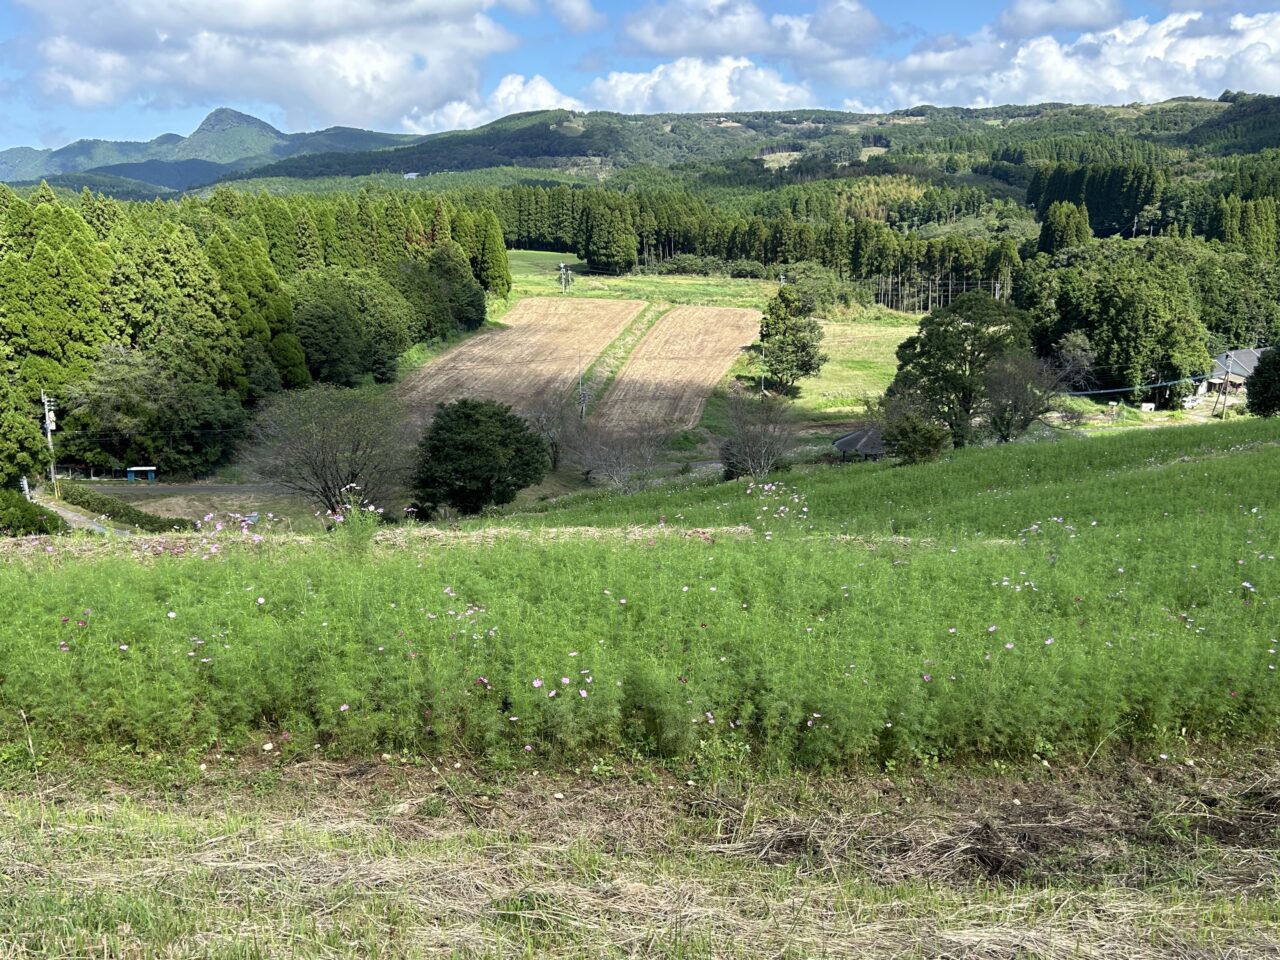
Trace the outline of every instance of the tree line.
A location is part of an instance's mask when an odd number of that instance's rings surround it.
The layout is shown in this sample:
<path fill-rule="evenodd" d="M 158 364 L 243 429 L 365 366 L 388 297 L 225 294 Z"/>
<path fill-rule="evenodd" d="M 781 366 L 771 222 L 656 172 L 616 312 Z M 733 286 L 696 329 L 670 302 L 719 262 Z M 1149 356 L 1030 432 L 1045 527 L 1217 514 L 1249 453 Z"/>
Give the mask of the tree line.
<path fill-rule="evenodd" d="M 412 342 L 444 339 L 484 323 L 486 295 L 507 296 L 511 280 L 500 226 L 492 213 L 431 196 L 404 194 L 285 198 L 220 189 L 207 199 L 189 197 L 177 202 L 125 203 L 85 192 L 75 202 L 63 202 L 44 185 L 26 199 L 0 186 L 0 482 L 41 472 L 50 456 L 42 431 L 42 390 L 60 406 L 59 456 L 87 466 L 114 469 L 142 462 L 179 476 L 204 472 L 227 458 L 244 429 L 249 411 L 269 395 L 318 381 L 349 385 L 368 379 L 385 382 L 395 378 L 397 358 Z"/>

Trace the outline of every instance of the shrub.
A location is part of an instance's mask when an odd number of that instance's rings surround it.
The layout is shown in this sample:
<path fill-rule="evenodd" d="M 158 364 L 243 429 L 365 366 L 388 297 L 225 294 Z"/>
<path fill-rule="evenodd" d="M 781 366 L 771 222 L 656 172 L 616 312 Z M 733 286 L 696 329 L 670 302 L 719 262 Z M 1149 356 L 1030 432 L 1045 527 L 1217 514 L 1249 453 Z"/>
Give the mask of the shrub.
<path fill-rule="evenodd" d="M 550 464 L 546 443 L 525 421 L 505 405 L 483 400 L 464 399 L 439 407 L 432 425 L 419 445 L 419 459 L 414 485 L 419 507 L 428 513 L 445 504 L 467 514 L 479 513 L 486 506 L 510 503 L 518 491 L 541 481 Z"/>
<path fill-rule="evenodd" d="M 1260 416 L 1269 417 L 1280 414 L 1280 347 L 1273 347 L 1262 354 L 1254 371 L 1247 381 L 1247 408 L 1250 413 Z"/>
<path fill-rule="evenodd" d="M 270 399 L 259 408 L 251 430 L 254 443 L 242 461 L 251 474 L 292 489 L 327 511 L 338 514 L 345 510 L 351 489 L 356 489 L 364 502 L 384 506 L 401 495 L 403 478 L 408 474 L 408 422 L 392 398 L 375 389 L 350 390 L 329 384 L 318 384 L 306 390 L 285 392 Z"/>
<path fill-rule="evenodd" d="M 29 501 L 19 492 L 12 490 L 0 490 L 0 536 L 19 536 L 60 533 L 66 531 L 66 525 L 59 516 Z"/>
<path fill-rule="evenodd" d="M 909 410 L 883 427 L 883 437 L 886 449 L 904 465 L 923 463 L 938 459 L 950 447 L 950 432 L 941 424 L 928 420 L 917 412 Z"/>
<path fill-rule="evenodd" d="M 119 523 L 145 531 L 158 533 L 195 530 L 195 522 L 186 519 L 162 517 L 142 511 L 123 501 L 75 483 L 62 483 L 62 498 L 68 502 L 100 516 L 104 516 Z"/>

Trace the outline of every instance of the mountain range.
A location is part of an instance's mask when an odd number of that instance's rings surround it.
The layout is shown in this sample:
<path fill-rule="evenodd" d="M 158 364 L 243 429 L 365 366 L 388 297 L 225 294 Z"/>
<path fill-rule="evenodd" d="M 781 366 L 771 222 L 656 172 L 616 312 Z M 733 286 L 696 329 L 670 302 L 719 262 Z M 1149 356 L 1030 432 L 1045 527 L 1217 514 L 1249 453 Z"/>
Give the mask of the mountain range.
<path fill-rule="evenodd" d="M 285 134 L 264 121 L 228 108 L 219 108 L 210 113 L 189 137 L 168 133 L 146 142 L 96 140 L 79 140 L 55 150 L 18 147 L 0 151 L 0 181 L 21 182 L 91 173 L 98 178 L 120 178 L 168 190 L 182 190 L 209 183 L 237 171 L 259 167 L 281 159 L 304 154 L 374 151 L 408 144 L 420 139 L 417 135 L 390 134 L 336 126 L 321 131 Z"/>
<path fill-rule="evenodd" d="M 1280 98 L 1228 92 L 1216 99 L 1181 97 L 1159 103 L 1106 106 L 1053 103 L 976 108 L 920 106 L 883 115 L 824 110 L 646 115 L 549 110 L 511 115 L 477 128 L 422 136 L 337 127 L 289 135 L 256 118 L 224 107 L 213 111 L 188 138 L 168 133 L 145 143 L 82 139 L 54 151 L 19 147 L 0 151 L 0 180 L 22 185 L 45 179 L 53 186 L 143 200 L 167 196 L 229 180 L 311 181 L 323 177 L 354 178 L 377 174 L 425 175 L 511 168 L 556 171 L 591 181 L 630 168 L 681 172 L 696 168 L 705 185 L 733 182 L 783 167 L 796 182 L 890 151 L 898 168 L 922 154 L 977 151 L 997 160 L 1022 152 L 1022 145 L 1044 140 L 1057 144 L 1042 159 L 1070 159 L 1079 137 L 1112 137 L 1126 142 L 1133 156 L 1197 156 L 1207 159 L 1280 147 Z"/>

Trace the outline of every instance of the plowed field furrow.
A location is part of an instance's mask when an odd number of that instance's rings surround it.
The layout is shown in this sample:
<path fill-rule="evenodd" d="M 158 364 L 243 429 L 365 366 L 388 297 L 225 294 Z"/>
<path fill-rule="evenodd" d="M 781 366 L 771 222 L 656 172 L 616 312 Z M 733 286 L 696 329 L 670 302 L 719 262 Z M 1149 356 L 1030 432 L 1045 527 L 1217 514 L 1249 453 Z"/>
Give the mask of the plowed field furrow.
<path fill-rule="evenodd" d="M 705 400 L 744 349 L 759 337 L 760 312 L 736 308 L 681 306 L 669 312 L 658 321 L 633 352 L 597 408 L 595 418 L 598 425 L 610 429 L 653 426 L 681 429 L 693 427 L 699 420 Z"/>
<path fill-rule="evenodd" d="M 580 369 L 584 371 L 647 305 L 642 301 L 531 298 L 516 304 L 503 319 L 506 328 L 483 332 L 411 374 L 397 388 L 398 395 L 406 402 L 412 417 L 422 423 L 430 419 L 438 403 L 464 398 L 487 399 L 510 404 L 516 411 L 527 411 L 549 398 L 568 398 Z"/>

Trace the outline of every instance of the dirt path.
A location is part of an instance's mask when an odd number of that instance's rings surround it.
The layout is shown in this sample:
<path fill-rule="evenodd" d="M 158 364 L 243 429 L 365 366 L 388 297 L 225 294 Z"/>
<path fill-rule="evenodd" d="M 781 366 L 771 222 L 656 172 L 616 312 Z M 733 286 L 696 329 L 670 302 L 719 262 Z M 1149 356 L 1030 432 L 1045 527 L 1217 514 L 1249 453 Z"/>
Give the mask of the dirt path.
<path fill-rule="evenodd" d="M 97 534 L 128 535 L 127 531 L 107 528 L 96 520 L 65 505 L 36 493 L 33 497 L 33 502 L 46 509 L 57 514 L 71 527 L 78 530 L 87 530 Z"/>
<path fill-rule="evenodd" d="M 267 751 L 260 742 L 186 761 L 180 794 L 123 786 L 80 763 L 21 776 L 16 761 L 0 794 L 0 850 L 5 851 L 4 911 L 0 911 L 0 951 L 5 957 L 90 956 L 157 957 L 255 955 L 286 958 L 377 957 L 702 957 L 729 960 L 800 957 L 858 960 L 939 957 L 973 960 L 1144 960 L 1276 957 L 1280 954 L 1274 837 L 1280 826 L 1280 767 L 1266 749 L 1186 763 L 1121 759 L 1072 768 L 1019 767 L 1005 776 L 945 770 L 758 778 L 746 755 L 718 754 L 718 777 L 617 763 L 579 776 L 524 769 L 495 778 L 467 757 L 408 758 L 387 754 L 342 762 L 278 760 L 279 740 Z"/>

